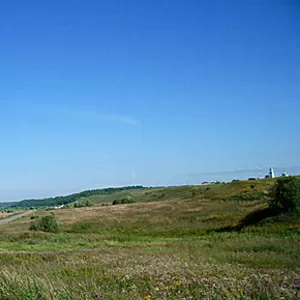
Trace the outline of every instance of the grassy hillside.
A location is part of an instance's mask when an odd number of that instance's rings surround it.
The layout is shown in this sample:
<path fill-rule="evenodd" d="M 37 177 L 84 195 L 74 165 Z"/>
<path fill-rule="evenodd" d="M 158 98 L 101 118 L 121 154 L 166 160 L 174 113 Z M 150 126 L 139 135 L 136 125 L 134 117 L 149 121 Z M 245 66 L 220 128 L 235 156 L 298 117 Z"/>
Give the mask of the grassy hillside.
<path fill-rule="evenodd" d="M 242 219 L 268 206 L 265 194 L 273 181 L 247 181 L 207 186 L 190 186 L 118 191 L 105 195 L 95 195 L 87 197 L 96 204 L 109 203 L 117 198 L 132 196 L 138 202 L 134 204 L 108 206 L 98 206 L 47 211 L 39 210 L 32 215 L 1 226 L 0 245 L 1 260 L 0 281 L 0 299 L 97 299 L 95 295 L 100 299 L 295 299 L 299 296 L 300 254 L 300 217 L 286 215 L 268 216 L 258 220 L 254 219 L 243 227 L 238 227 Z M 31 222 L 38 222 L 42 217 L 54 213 L 60 225 L 60 232 L 56 234 L 28 230 Z"/>
<path fill-rule="evenodd" d="M 257 180 L 255 181 L 236 181 L 224 184 L 199 185 L 166 187 L 142 189 L 130 189 L 111 193 L 107 195 L 101 194 L 88 197 L 83 197 L 77 200 L 83 202 L 87 200 L 96 205 L 106 204 L 110 204 L 115 200 L 121 200 L 128 197 L 135 202 L 146 202 L 161 201 L 189 199 L 201 199 L 206 198 L 216 200 L 259 200 L 265 195 L 270 187 L 275 181 L 273 180 Z"/>
<path fill-rule="evenodd" d="M 129 187 L 109 188 L 90 190 L 88 190 L 73 194 L 65 196 L 60 196 L 42 199 L 23 200 L 19 202 L 14 202 L 0 203 L 0 210 L 15 209 L 24 209 L 44 207 L 51 207 L 59 205 L 72 203 L 81 199 L 86 198 L 102 195 L 100 196 L 106 196 L 111 194 L 129 190 L 141 189 L 142 190 L 146 188 L 139 186 L 127 186 Z"/>
<path fill-rule="evenodd" d="M 105 204 L 110 204 L 116 200 L 121 200 L 128 197 L 134 201 L 132 202 L 145 202 L 160 201 L 172 199 L 185 199 L 190 197 L 215 199 L 224 200 L 256 200 L 261 198 L 268 189 L 277 179 L 267 179 L 269 180 L 239 181 L 223 184 L 214 184 L 208 185 L 169 187 L 151 188 L 140 186 L 132 186 L 116 188 L 110 188 L 89 190 L 65 196 L 60 196 L 49 198 L 41 199 L 23 200 L 19 202 L 14 202 L 0 203 L 0 210 L 23 209 L 35 208 L 52 207 L 59 205 L 77 203 L 84 205 L 87 201 L 92 204 L 98 205 Z"/>

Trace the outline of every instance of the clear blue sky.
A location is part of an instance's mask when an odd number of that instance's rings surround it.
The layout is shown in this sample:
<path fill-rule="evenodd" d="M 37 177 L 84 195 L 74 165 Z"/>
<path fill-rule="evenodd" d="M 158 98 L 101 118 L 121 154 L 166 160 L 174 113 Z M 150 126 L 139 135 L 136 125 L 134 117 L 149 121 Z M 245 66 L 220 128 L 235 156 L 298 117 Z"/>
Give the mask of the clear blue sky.
<path fill-rule="evenodd" d="M 256 170 L 258 165 L 286 168 L 299 166 L 300 142 L 300 3 L 296 0 L 249 1 L 153 0 L 138 1 L 124 0 L 55 1 L 11 0 L 0 3 L 0 201 L 57 195 L 91 188 L 135 184 L 153 185 L 195 183 L 209 177 L 206 173 L 213 174 L 215 179 L 226 180 L 237 170 Z"/>

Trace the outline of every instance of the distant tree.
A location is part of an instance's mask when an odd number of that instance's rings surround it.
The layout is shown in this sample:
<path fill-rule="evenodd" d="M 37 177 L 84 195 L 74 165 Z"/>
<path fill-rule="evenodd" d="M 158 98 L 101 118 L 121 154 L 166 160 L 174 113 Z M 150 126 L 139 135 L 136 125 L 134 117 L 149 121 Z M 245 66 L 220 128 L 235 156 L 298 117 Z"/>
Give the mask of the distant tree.
<path fill-rule="evenodd" d="M 76 208 L 89 207 L 93 206 L 93 204 L 90 200 L 82 201 L 84 200 L 77 202 L 74 203 L 74 207 Z"/>
<path fill-rule="evenodd" d="M 286 177 L 278 180 L 272 189 L 271 194 L 272 200 L 269 201 L 269 205 L 271 208 L 290 213 L 293 212 L 299 212 L 300 206 L 300 180 L 295 177 Z"/>
<path fill-rule="evenodd" d="M 247 179 L 250 181 L 256 180 L 257 179 L 252 177 Z"/>
<path fill-rule="evenodd" d="M 128 204 L 135 203 L 137 202 L 129 196 L 127 196 L 119 200 L 114 200 L 112 203 L 112 205 L 124 204 Z"/>
<path fill-rule="evenodd" d="M 115 188 L 110 188 L 90 190 L 85 191 L 65 196 L 61 196 L 41 199 L 37 199 L 23 200 L 19 202 L 13 202 L 5 204 L 5 208 L 28 208 L 32 207 L 36 208 L 41 207 L 52 207 L 64 204 L 64 205 L 72 203 L 81 199 L 96 195 L 108 195 L 116 192 L 129 190 L 146 189 L 145 187 L 138 185 L 140 186 L 130 186 Z"/>
<path fill-rule="evenodd" d="M 31 220 L 39 218 L 39 216 L 37 215 L 31 215 L 30 218 Z"/>
<path fill-rule="evenodd" d="M 93 205 L 93 203 L 89 200 L 88 200 L 85 202 L 85 206 L 88 207 L 94 206 Z"/>

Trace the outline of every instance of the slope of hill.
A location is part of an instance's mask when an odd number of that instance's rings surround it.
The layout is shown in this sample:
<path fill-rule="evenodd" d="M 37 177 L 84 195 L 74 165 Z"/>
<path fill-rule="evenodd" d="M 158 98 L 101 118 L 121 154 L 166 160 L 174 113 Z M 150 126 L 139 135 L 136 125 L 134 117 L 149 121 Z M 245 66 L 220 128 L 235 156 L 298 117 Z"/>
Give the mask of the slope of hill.
<path fill-rule="evenodd" d="M 141 189 L 145 188 L 142 186 L 127 186 L 129 187 L 109 188 L 90 190 L 88 190 L 73 194 L 65 196 L 61 196 L 53 197 L 42 199 L 37 199 L 23 200 L 19 202 L 14 202 L 0 203 L 0 209 L 7 209 L 11 208 L 24 209 L 32 207 L 38 208 L 39 207 L 52 207 L 57 205 L 68 204 L 76 201 L 82 198 L 85 198 L 97 195 L 102 195 L 106 196 L 113 193 L 121 191 L 130 190 Z"/>
<path fill-rule="evenodd" d="M 133 202 L 142 202 L 165 201 L 173 199 L 206 198 L 217 200 L 257 200 L 262 198 L 274 181 L 270 180 L 257 180 L 255 181 L 235 181 L 228 183 L 204 185 L 182 186 L 175 186 L 154 188 L 142 189 L 129 189 L 121 191 L 117 191 L 108 195 L 100 194 L 82 198 L 78 201 L 87 201 L 87 200 L 96 205 L 105 204 L 110 204 L 115 200 L 121 200 L 125 198 L 129 198 L 133 200 Z"/>

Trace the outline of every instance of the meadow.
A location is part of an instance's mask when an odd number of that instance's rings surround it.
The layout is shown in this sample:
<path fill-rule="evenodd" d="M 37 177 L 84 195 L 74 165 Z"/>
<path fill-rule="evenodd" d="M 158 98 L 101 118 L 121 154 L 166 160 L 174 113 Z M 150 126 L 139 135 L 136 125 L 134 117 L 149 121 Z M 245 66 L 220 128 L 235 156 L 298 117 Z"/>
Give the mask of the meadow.
<path fill-rule="evenodd" d="M 123 190 L 107 195 L 93 195 L 76 201 L 91 201 L 94 205 L 90 207 L 74 208 L 71 204 L 66 208 L 55 210 L 40 209 L 33 211 L 32 215 L 1 226 L 0 245 L 0 299 L 6 300 L 19 299 L 204 299 L 300 299 L 300 217 L 284 215 L 256 217 L 255 212 L 264 211 L 268 204 L 268 191 L 274 181 L 260 180 L 262 181 L 245 181 L 203 186 L 189 186 L 145 189 Z M 59 233 L 49 233 L 29 230 L 30 222 L 36 222 L 46 215 L 55 215 L 60 227 Z M 125 198 L 131 199 L 136 203 L 120 205 L 110 205 L 113 201 Z M 242 220 L 251 220 L 243 223 Z"/>

